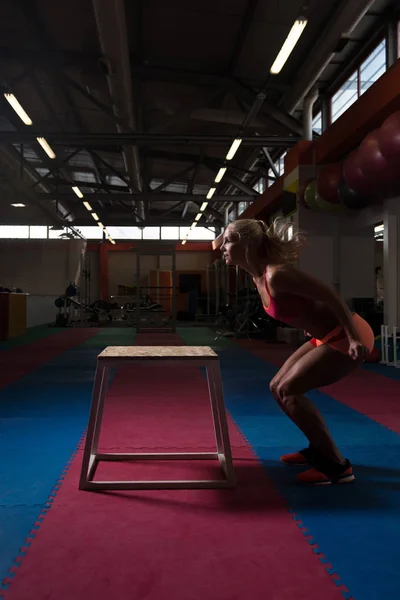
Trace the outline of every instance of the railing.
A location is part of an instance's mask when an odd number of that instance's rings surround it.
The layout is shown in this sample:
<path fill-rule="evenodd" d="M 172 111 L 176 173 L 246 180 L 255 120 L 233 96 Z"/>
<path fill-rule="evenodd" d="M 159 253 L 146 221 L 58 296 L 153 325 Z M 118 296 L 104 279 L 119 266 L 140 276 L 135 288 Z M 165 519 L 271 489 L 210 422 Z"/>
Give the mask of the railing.
<path fill-rule="evenodd" d="M 393 366 L 396 368 L 400 368 L 400 353 L 397 344 L 400 340 L 400 328 L 396 326 L 390 329 L 388 325 L 381 325 L 381 358 L 380 363 L 389 366 Z"/>

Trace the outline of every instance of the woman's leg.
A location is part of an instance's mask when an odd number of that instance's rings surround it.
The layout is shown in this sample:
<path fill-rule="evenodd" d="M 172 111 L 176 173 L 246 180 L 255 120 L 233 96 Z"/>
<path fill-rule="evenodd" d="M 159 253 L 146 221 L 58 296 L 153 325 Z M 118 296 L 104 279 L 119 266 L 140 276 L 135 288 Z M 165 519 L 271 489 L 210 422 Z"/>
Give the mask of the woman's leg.
<path fill-rule="evenodd" d="M 286 411 L 285 406 L 280 401 L 276 393 L 276 391 L 281 382 L 286 375 L 299 360 L 308 353 L 316 347 L 308 341 L 303 344 L 296 350 L 289 357 L 278 371 L 270 382 L 270 389 L 275 398 L 283 411 L 290 417 L 290 416 Z"/>
<path fill-rule="evenodd" d="M 337 351 L 324 344 L 318 347 L 314 347 L 295 362 L 280 380 L 278 386 L 272 390 L 279 403 L 283 404 L 285 412 L 301 430 L 320 455 L 329 460 L 342 463 L 344 459 L 336 445 L 320 412 L 304 394 L 311 389 L 316 389 L 336 382 L 349 374 L 359 365 L 347 355 Z"/>

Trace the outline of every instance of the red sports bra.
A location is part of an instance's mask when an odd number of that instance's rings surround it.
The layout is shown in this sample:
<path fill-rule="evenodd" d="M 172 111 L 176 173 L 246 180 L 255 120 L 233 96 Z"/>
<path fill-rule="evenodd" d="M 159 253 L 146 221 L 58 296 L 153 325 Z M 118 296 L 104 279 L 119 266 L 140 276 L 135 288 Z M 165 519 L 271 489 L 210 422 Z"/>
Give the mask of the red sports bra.
<path fill-rule="evenodd" d="M 309 307 L 310 300 L 304 297 L 294 294 L 281 294 L 278 300 L 272 297 L 267 283 L 266 268 L 264 271 L 264 278 L 266 290 L 269 297 L 269 302 L 268 307 L 264 306 L 263 307 L 265 311 L 270 317 L 287 324 L 291 325 L 293 321 L 298 319 L 302 315 L 304 310 Z"/>

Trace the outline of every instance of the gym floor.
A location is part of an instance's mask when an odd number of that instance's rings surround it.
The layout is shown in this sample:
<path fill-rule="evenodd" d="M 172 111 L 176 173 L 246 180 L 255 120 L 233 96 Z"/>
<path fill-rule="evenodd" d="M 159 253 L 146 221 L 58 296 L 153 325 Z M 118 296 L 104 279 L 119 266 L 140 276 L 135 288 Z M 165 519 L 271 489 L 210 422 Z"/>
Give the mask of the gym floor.
<path fill-rule="evenodd" d="M 104 600 L 112 597 L 121 600 L 237 600 L 312 600 L 329 599 L 396 600 L 400 597 L 399 567 L 400 563 L 400 371 L 376 364 L 367 365 L 342 382 L 310 395 L 322 410 L 342 450 L 354 463 L 356 481 L 350 485 L 304 488 L 293 483 L 296 470 L 279 463 L 280 454 L 305 446 L 304 437 L 280 411 L 269 393 L 268 382 L 289 352 L 288 346 L 257 341 L 214 340 L 215 334 L 210 329 L 184 327 L 175 334 L 137 334 L 131 329 L 34 329 L 22 338 L 1 344 L 0 437 L 1 458 L 0 469 L 0 594 L 8 600 Z M 77 489 L 97 355 L 106 345 L 163 344 L 211 345 L 219 353 L 237 481 L 236 490 L 192 490 L 89 493 Z M 100 448 L 125 451 L 211 450 L 213 438 L 206 382 L 201 368 L 150 369 L 125 366 L 114 373 L 105 411 Z M 215 465 L 188 463 L 177 465 L 112 464 L 106 468 L 119 479 L 128 476 L 193 477 L 214 472 Z"/>

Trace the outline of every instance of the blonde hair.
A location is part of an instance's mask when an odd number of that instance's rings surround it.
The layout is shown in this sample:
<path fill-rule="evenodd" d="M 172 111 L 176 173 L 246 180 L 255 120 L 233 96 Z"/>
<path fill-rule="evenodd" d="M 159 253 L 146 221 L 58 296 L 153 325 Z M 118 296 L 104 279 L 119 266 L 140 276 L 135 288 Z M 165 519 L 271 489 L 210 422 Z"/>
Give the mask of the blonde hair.
<path fill-rule="evenodd" d="M 293 262 L 298 259 L 302 248 L 306 243 L 306 238 L 304 234 L 295 228 L 293 224 L 287 222 L 281 217 L 276 217 L 269 227 L 263 220 L 247 219 L 239 219 L 229 224 L 231 231 L 238 235 L 240 241 L 246 243 L 246 253 L 250 245 L 256 245 L 263 256 L 271 262 L 282 263 Z"/>

